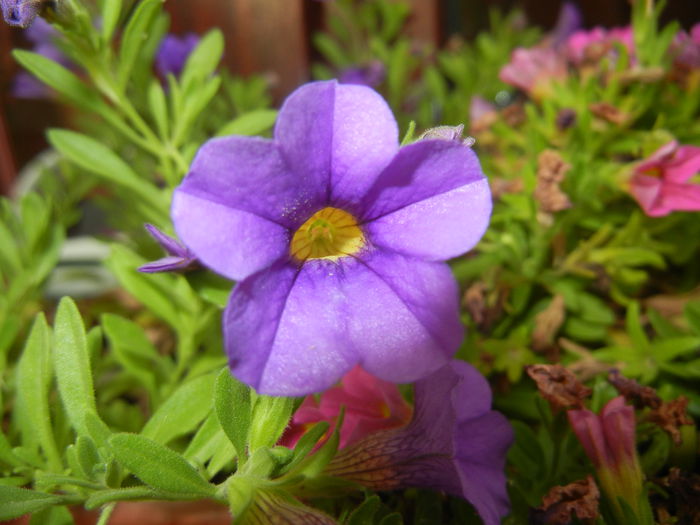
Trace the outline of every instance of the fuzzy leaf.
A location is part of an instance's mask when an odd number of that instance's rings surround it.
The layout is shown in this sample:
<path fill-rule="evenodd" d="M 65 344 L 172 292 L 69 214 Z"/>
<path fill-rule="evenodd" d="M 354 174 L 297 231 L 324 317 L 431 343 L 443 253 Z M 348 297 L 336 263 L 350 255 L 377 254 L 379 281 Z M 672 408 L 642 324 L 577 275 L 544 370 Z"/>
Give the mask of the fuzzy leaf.
<path fill-rule="evenodd" d="M 53 495 L 11 486 L 4 486 L 0 485 L 0 520 L 8 520 L 19 517 L 25 514 L 35 512 L 60 502 L 61 498 Z"/>
<path fill-rule="evenodd" d="M 251 421 L 251 409 L 250 390 L 247 386 L 233 378 L 228 368 L 224 368 L 219 374 L 216 381 L 214 392 L 214 399 L 215 413 L 219 423 L 233 445 L 239 458 L 243 458 L 246 454 L 246 449 Z"/>

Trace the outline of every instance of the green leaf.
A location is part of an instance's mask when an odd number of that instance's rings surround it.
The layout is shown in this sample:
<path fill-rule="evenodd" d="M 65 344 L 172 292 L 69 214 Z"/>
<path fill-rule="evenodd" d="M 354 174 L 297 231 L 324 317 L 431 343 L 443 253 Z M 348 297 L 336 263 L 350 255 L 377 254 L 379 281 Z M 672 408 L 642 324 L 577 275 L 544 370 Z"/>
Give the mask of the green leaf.
<path fill-rule="evenodd" d="M 381 501 L 377 495 L 371 495 L 351 513 L 347 520 L 347 525 L 364 525 L 374 523 L 374 519 L 373 519 L 381 504 Z"/>
<path fill-rule="evenodd" d="M 188 57 L 181 75 L 181 84 L 186 92 L 189 86 L 194 82 L 205 80 L 214 72 L 221 59 L 224 48 L 224 40 L 222 32 L 216 28 L 204 35 L 196 47 Z"/>
<path fill-rule="evenodd" d="M 37 53 L 18 49 L 13 51 L 13 55 L 20 64 L 42 82 L 54 89 L 77 106 L 98 114 L 103 103 L 96 93 L 87 86 L 74 74 L 65 67 L 46 57 Z"/>
<path fill-rule="evenodd" d="M 60 502 L 61 498 L 57 496 L 16 487 L 0 485 L 0 520 L 8 520 L 22 516 L 29 513 L 35 512 Z"/>
<path fill-rule="evenodd" d="M 277 118 L 277 110 L 261 109 L 249 112 L 242 115 L 227 123 L 216 132 L 216 136 L 240 135 L 249 136 L 258 135 L 272 128 Z"/>
<path fill-rule="evenodd" d="M 115 457 L 117 461 L 148 485 L 154 488 L 185 495 L 191 495 L 212 496 L 215 489 L 180 455 L 165 446 L 143 436 L 131 434 L 115 434 L 109 441 Z"/>
<path fill-rule="evenodd" d="M 159 397 L 158 386 L 162 381 L 162 376 L 167 371 L 163 370 L 164 362 L 139 325 L 127 319 L 109 313 L 102 316 L 101 321 L 115 357 L 126 370 L 141 383 L 145 386 L 149 393 L 152 403 L 157 403 Z"/>
<path fill-rule="evenodd" d="M 88 434 L 84 422 L 86 413 L 96 413 L 96 409 L 91 368 L 88 353 L 85 331 L 82 319 L 76 306 L 72 299 L 64 297 L 59 304 L 56 316 L 54 331 L 54 363 L 59 391 L 69 419 L 74 429 L 80 434 Z"/>
<path fill-rule="evenodd" d="M 267 396 L 259 395 L 254 405 L 249 434 L 249 447 L 251 453 L 262 447 L 271 447 L 276 444 L 287 425 L 292 414 L 294 406 L 294 399 L 292 398 Z"/>
<path fill-rule="evenodd" d="M 48 140 L 60 153 L 80 167 L 100 177 L 105 181 L 131 191 L 152 207 L 153 219 L 158 223 L 168 221 L 167 202 L 156 187 L 143 180 L 133 171 L 129 165 L 111 150 L 101 143 L 85 135 L 67 130 L 53 129 L 48 131 Z"/>
<path fill-rule="evenodd" d="M 123 33 L 119 55 L 119 70 L 118 74 L 120 86 L 124 87 L 127 83 L 134 65 L 147 39 L 158 12 L 164 0 L 143 0 L 137 6 L 130 18 Z"/>
<path fill-rule="evenodd" d="M 32 516 L 29 525 L 74 525 L 73 517 L 69 510 L 64 506 L 55 506 L 41 510 L 41 511 L 32 513 Z"/>
<path fill-rule="evenodd" d="M 76 443 L 76 452 L 78 461 L 82 471 L 88 479 L 93 479 L 93 473 L 94 467 L 98 464 L 102 462 L 94 442 L 89 436 L 79 436 Z"/>
<path fill-rule="evenodd" d="M 215 413 L 220 425 L 235 448 L 239 461 L 244 461 L 246 454 L 246 449 L 251 421 L 251 409 L 250 390 L 247 386 L 233 378 L 228 368 L 224 368 L 218 375 L 214 390 L 214 399 Z"/>
<path fill-rule="evenodd" d="M 123 0 L 107 0 L 103 2 L 102 11 L 102 37 L 105 43 L 108 44 L 118 24 L 121 13 Z"/>
<path fill-rule="evenodd" d="M 149 88 L 148 93 L 149 108 L 150 110 L 161 138 L 167 137 L 169 128 L 168 125 L 169 119 L 165 94 L 160 82 L 154 79 Z"/>
<path fill-rule="evenodd" d="M 207 417 L 212 408 L 213 392 L 216 376 L 210 373 L 196 378 L 182 385 L 162 404 L 145 425 L 142 431 L 142 435 L 164 444 L 176 437 L 190 432 Z"/>
<path fill-rule="evenodd" d="M 283 471 L 290 471 L 310 454 L 319 441 L 326 435 L 330 426 L 328 422 L 324 421 L 320 421 L 302 435 L 294 448 L 292 460 L 286 465 Z"/>
<path fill-rule="evenodd" d="M 21 410 L 22 419 L 28 423 L 28 428 L 23 430 L 23 434 L 31 433 L 38 441 L 48 460 L 51 470 L 58 471 L 62 469 L 61 457 L 56 444 L 51 423 L 49 403 L 49 393 L 52 376 L 50 341 L 50 331 L 43 313 L 39 313 L 36 318 L 17 367 L 17 402 Z"/>

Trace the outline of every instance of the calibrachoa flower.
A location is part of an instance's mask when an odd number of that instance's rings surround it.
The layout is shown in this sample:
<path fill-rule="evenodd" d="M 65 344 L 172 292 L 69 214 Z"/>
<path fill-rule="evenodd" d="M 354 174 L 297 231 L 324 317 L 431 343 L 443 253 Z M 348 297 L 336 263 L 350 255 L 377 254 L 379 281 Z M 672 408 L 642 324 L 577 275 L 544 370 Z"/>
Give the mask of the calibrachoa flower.
<path fill-rule="evenodd" d="M 567 74 L 566 63 L 555 49 L 541 47 L 527 49 L 523 48 L 518 48 L 513 51 L 510 62 L 501 69 L 499 75 L 500 80 L 508 84 L 521 89 L 536 98 L 540 98 L 548 94 L 553 82 L 566 78 Z"/>
<path fill-rule="evenodd" d="M 619 517 L 625 522 L 625 514 L 618 502 L 618 498 L 624 500 L 640 519 L 639 523 L 645 523 L 648 510 L 648 502 L 643 491 L 643 476 L 636 449 L 634 407 L 625 404 L 624 397 L 619 396 L 606 403 L 599 416 L 588 409 L 570 410 L 567 414 L 571 425 L 589 458 L 594 465 L 603 492 L 607 495 Z"/>
<path fill-rule="evenodd" d="M 700 211 L 700 184 L 688 181 L 700 171 L 700 147 L 688 145 L 680 145 L 675 141 L 671 141 L 660 148 L 647 159 L 636 166 L 629 183 L 630 192 L 647 215 L 654 217 L 667 215 L 673 211 Z"/>
<path fill-rule="evenodd" d="M 0 5 L 5 20 L 9 25 L 21 27 L 26 27 L 30 25 L 39 14 L 47 0 L 0 0 Z"/>
<path fill-rule="evenodd" d="M 308 396 L 294 414 L 290 427 L 285 432 L 280 444 L 292 448 L 309 427 L 320 421 L 330 422 L 329 434 L 333 432 L 336 420 L 340 412 L 341 406 L 345 408 L 343 423 L 340 432 L 340 448 L 347 446 L 370 434 L 379 430 L 402 426 L 410 420 L 412 412 L 410 405 L 404 400 L 396 385 L 375 377 L 356 366 L 343 377 L 341 384 L 324 392 L 318 401 L 314 396 Z"/>
<path fill-rule="evenodd" d="M 146 273 L 151 273 L 175 271 L 182 271 L 197 266 L 198 262 L 193 253 L 175 239 L 165 234 L 153 225 L 146 224 L 145 227 L 152 237 L 158 242 L 168 255 L 160 259 L 146 264 L 140 267 L 139 271 Z"/>
<path fill-rule="evenodd" d="M 634 36 L 631 26 L 608 29 L 597 27 L 590 30 L 583 30 L 573 33 L 566 42 L 566 53 L 567 57 L 573 64 L 578 65 L 588 60 L 596 61 L 613 53 L 616 44 L 624 46 L 629 56 L 632 57 L 634 53 Z"/>
<path fill-rule="evenodd" d="M 513 432 L 506 418 L 498 412 L 491 410 L 491 391 L 487 382 L 476 369 L 464 362 L 455 360 L 430 376 L 417 382 L 415 386 L 415 414 L 411 423 L 403 428 L 377 432 L 340 451 L 326 468 L 326 474 L 356 482 L 374 490 L 392 490 L 413 487 L 440 490 L 467 500 L 474 506 L 486 525 L 497 525 L 509 510 L 504 469 L 507 450 L 513 439 Z"/>
<path fill-rule="evenodd" d="M 224 340 L 233 374 L 262 393 L 273 395 L 303 395 L 329 388 L 357 364 L 379 378 L 394 382 L 413 382 L 446 364 L 461 342 L 463 328 L 458 317 L 457 288 L 449 267 L 440 261 L 462 254 L 476 244 L 488 225 L 491 208 L 490 190 L 473 150 L 455 141 L 424 140 L 399 149 L 397 125 L 386 102 L 368 87 L 327 82 L 306 84 L 289 96 L 280 111 L 273 140 L 235 136 L 208 140 L 197 153 L 187 177 L 174 193 L 172 215 L 177 234 L 204 265 L 238 282 L 224 313 Z"/>
<path fill-rule="evenodd" d="M 676 36 L 671 46 L 671 51 L 675 56 L 675 62 L 689 68 L 700 68 L 700 23 L 696 23 L 691 29 L 689 34 L 684 31 L 680 31 Z"/>
<path fill-rule="evenodd" d="M 386 69 L 383 63 L 377 59 L 364 66 L 349 67 L 341 71 L 338 77 L 338 82 L 345 84 L 353 84 L 364 85 L 370 87 L 375 87 L 382 83 L 385 77 Z"/>
<path fill-rule="evenodd" d="M 197 34 L 189 33 L 180 37 L 173 34 L 167 34 L 162 41 L 156 54 L 155 63 L 158 74 L 165 78 L 169 73 L 176 77 L 180 75 L 189 56 L 201 39 Z"/>

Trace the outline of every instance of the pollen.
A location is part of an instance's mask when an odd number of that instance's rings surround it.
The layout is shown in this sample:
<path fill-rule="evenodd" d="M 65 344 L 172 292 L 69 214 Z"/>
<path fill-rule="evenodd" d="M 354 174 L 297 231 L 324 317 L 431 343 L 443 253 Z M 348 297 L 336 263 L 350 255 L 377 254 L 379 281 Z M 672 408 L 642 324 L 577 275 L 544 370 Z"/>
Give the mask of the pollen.
<path fill-rule="evenodd" d="M 335 260 L 358 253 L 365 243 L 365 239 L 355 217 L 342 209 L 331 207 L 325 207 L 312 215 L 293 235 L 290 246 L 290 250 L 292 257 L 299 261 L 304 261 L 312 259 L 324 259 Z"/>

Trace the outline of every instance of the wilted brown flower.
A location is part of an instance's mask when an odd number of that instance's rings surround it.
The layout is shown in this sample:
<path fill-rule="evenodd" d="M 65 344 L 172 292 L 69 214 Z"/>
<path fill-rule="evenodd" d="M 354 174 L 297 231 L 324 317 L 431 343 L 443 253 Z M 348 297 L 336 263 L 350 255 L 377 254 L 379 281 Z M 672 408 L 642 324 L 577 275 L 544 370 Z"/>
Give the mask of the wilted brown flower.
<path fill-rule="evenodd" d="M 565 486 L 555 486 L 543 497 L 543 504 L 540 508 L 543 514 L 543 521 L 548 525 L 566 525 L 570 523 L 574 514 L 579 520 L 596 519 L 599 514 L 598 510 L 600 493 L 593 477 L 589 475 L 586 479 L 576 481 Z"/>
<path fill-rule="evenodd" d="M 611 104 L 606 102 L 601 102 L 597 103 L 593 103 L 589 105 L 589 110 L 596 116 L 608 122 L 618 125 L 622 125 L 630 119 L 629 115 Z"/>
<path fill-rule="evenodd" d="M 534 198 L 539 202 L 541 211 L 551 213 L 563 210 L 570 207 L 571 203 L 567 195 L 561 190 L 560 185 L 563 181 L 567 172 L 571 169 L 571 165 L 564 161 L 559 153 L 553 150 L 545 150 L 538 156 L 537 184 L 534 193 Z"/>
<path fill-rule="evenodd" d="M 592 394 L 592 390 L 581 383 L 574 374 L 563 366 L 556 364 L 552 365 L 538 364 L 526 367 L 526 371 L 531 378 L 536 382 L 539 392 L 550 404 L 553 410 L 571 408 L 582 408 L 584 399 Z"/>
<path fill-rule="evenodd" d="M 626 378 L 620 374 L 619 370 L 614 369 L 609 372 L 608 380 L 621 395 L 629 402 L 633 404 L 636 408 L 640 409 L 644 407 L 657 408 L 661 405 L 661 400 L 654 389 L 650 387 L 641 385 L 632 379 Z"/>
<path fill-rule="evenodd" d="M 658 425 L 670 435 L 676 445 L 680 445 L 682 441 L 680 430 L 680 426 L 685 425 L 693 425 L 693 420 L 687 415 L 687 408 L 689 401 L 685 396 L 680 396 L 676 399 L 668 402 L 663 402 L 647 416 L 647 420 Z"/>

